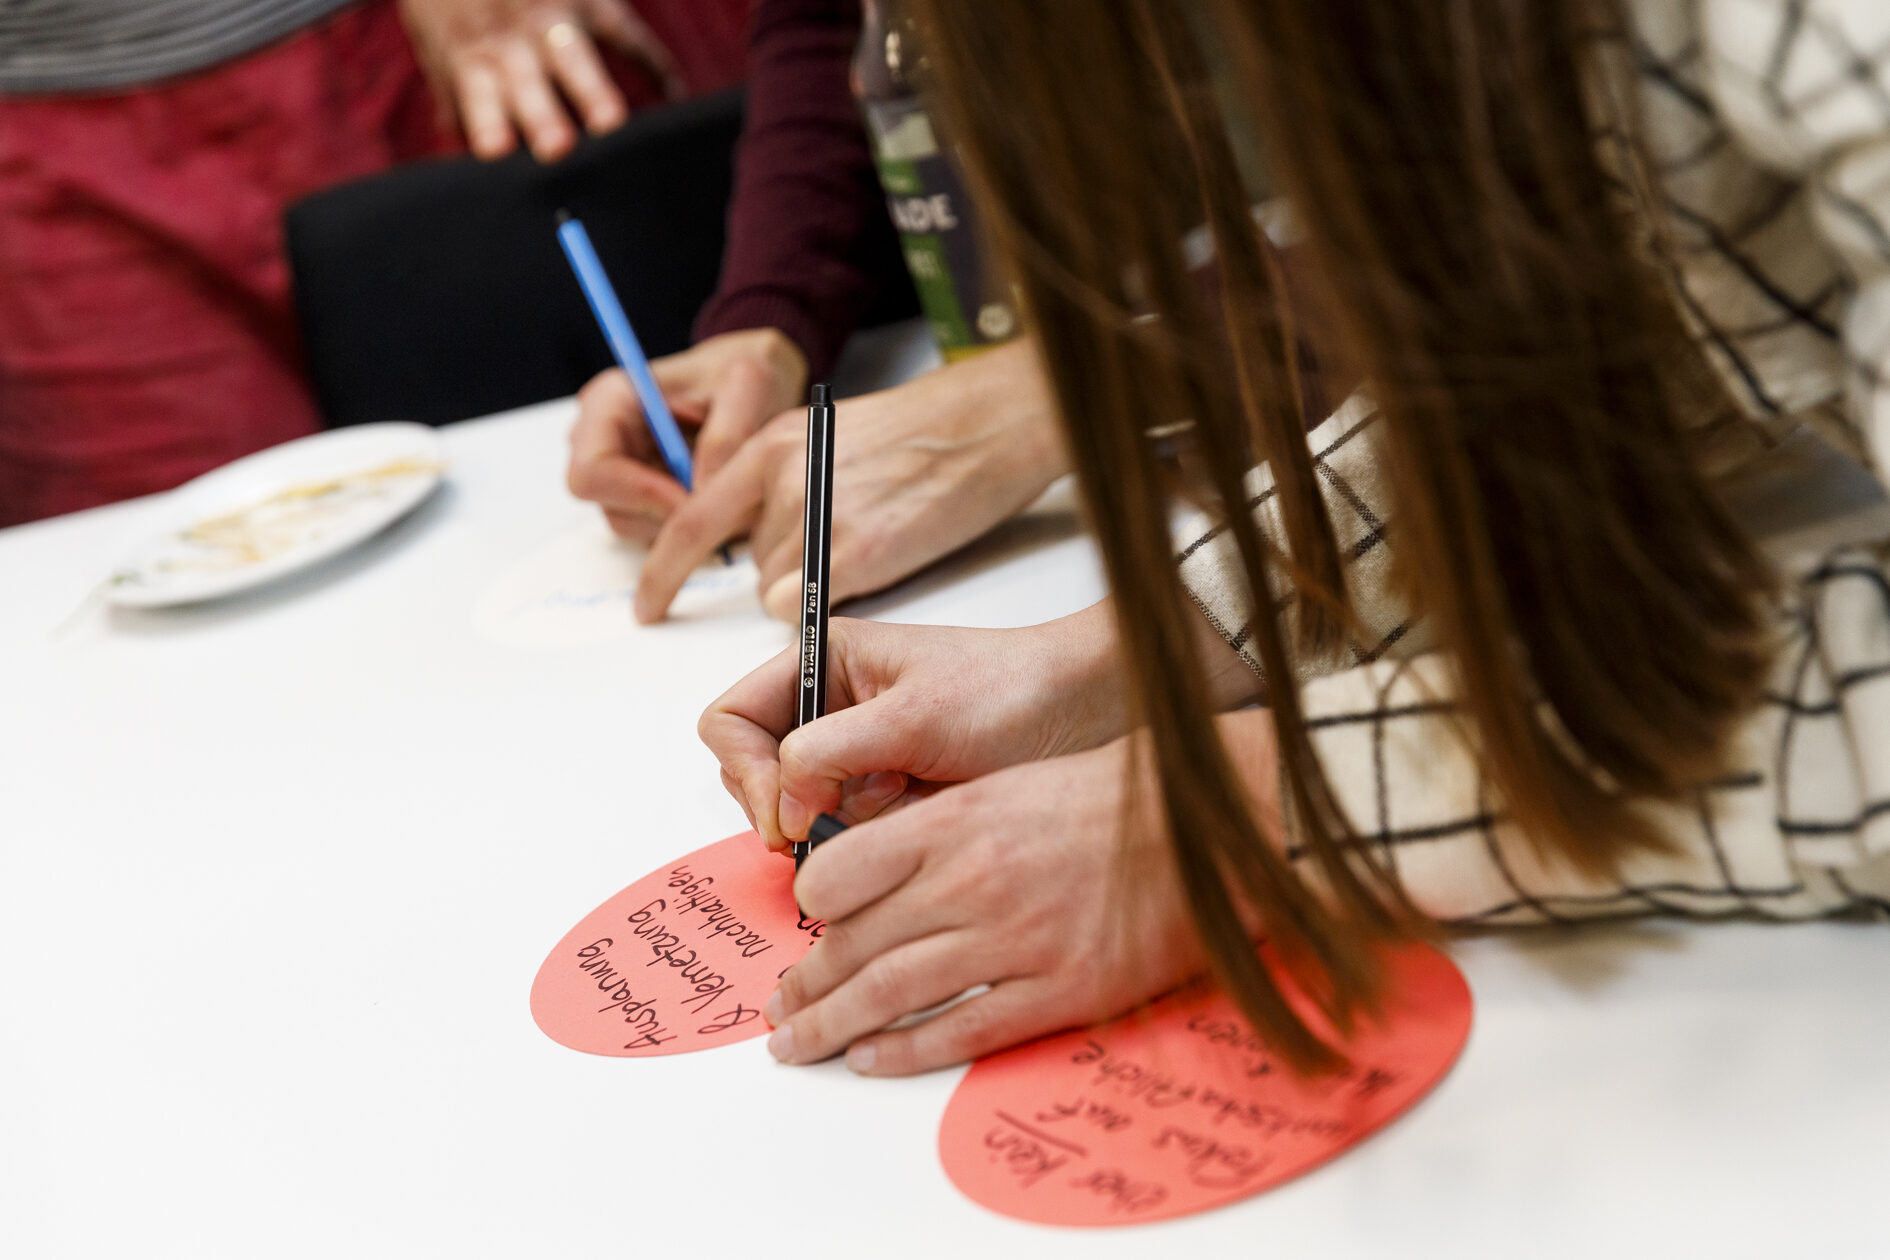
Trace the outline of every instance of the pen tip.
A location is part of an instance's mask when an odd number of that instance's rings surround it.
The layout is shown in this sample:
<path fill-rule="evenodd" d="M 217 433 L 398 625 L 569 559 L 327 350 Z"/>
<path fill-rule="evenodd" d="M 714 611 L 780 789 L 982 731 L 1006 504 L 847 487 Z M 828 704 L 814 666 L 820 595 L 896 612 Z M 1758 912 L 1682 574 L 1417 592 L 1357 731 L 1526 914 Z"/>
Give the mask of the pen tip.
<path fill-rule="evenodd" d="M 812 406 L 823 407 L 831 405 L 831 386 L 825 382 L 815 384 L 812 388 Z"/>
<path fill-rule="evenodd" d="M 567 208 L 559 207 L 555 213 L 555 217 L 557 224 L 561 226 L 571 221 L 573 217 Z"/>

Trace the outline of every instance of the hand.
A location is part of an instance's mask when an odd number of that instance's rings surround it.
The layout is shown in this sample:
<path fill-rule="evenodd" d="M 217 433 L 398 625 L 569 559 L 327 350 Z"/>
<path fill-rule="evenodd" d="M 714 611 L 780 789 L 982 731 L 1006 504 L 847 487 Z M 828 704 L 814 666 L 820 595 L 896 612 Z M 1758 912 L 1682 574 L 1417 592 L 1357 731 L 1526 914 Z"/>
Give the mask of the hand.
<path fill-rule="evenodd" d="M 463 127 L 472 153 L 487 160 L 512 153 L 520 132 L 539 161 L 554 161 L 573 149 L 577 136 L 566 101 L 593 135 L 610 131 L 628 119 L 628 106 L 599 56 L 598 39 L 647 66 L 673 97 L 682 86 L 671 55 L 624 0 L 401 0 L 400 11 L 441 108 L 443 125 Z"/>
<path fill-rule="evenodd" d="M 1093 747 L 1126 730 L 1127 715 L 1116 680 L 1113 629 L 1107 602 L 1069 617 L 1021 630 L 989 630 L 897 625 L 837 618 L 829 626 L 829 685 L 831 713 L 796 730 L 799 655 L 791 648 L 752 673 L 705 710 L 697 729 L 722 766 L 722 779 L 771 849 L 784 850 L 821 812 L 837 812 L 848 822 L 861 822 L 912 796 L 1015 764 Z"/>
<path fill-rule="evenodd" d="M 808 859 L 794 885 L 802 908 L 828 925 L 811 952 L 786 974 L 762 1012 L 775 1029 L 767 1046 L 776 1059 L 795 1064 L 817 1062 L 845 1049 L 849 1068 L 869 1075 L 905 1075 L 971 1059 L 1029 1039 L 1113 1017 L 1201 972 L 1205 963 L 1162 829 L 1152 777 L 1126 738 L 1087 752 L 1015 767 L 945 791 L 832 838 Z M 991 987 L 912 1027 L 881 1031 L 981 984 Z"/>
<path fill-rule="evenodd" d="M 777 329 L 754 329 L 714 336 L 683 352 L 653 361 L 652 372 L 678 422 L 694 434 L 694 475 L 698 486 L 705 484 L 766 421 L 805 395 L 808 364 L 798 347 Z M 576 497 L 599 504 L 617 535 L 648 545 L 656 538 L 661 524 L 690 497 L 668 473 L 625 373 L 613 368 L 594 378 L 579 394 L 579 416 L 571 432 L 567 484 Z"/>
<path fill-rule="evenodd" d="M 973 540 L 1035 499 L 1066 469 L 1052 406 L 1032 345 L 1020 341 L 925 375 L 903 386 L 838 404 L 831 592 L 836 602 L 883 588 Z M 747 532 L 758 565 L 765 606 L 773 616 L 791 620 L 798 606 L 805 472 L 805 411 L 799 410 L 775 418 L 714 477 L 700 477 L 696 493 L 676 509 L 656 540 L 639 580 L 634 610 L 642 622 L 660 620 L 689 574 L 726 541 Z"/>

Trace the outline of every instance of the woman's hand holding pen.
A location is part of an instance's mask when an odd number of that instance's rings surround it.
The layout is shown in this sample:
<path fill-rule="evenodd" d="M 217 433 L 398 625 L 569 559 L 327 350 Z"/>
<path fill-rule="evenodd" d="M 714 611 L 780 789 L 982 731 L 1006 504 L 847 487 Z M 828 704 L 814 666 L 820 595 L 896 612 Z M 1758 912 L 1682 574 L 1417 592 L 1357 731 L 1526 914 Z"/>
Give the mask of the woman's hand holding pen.
<path fill-rule="evenodd" d="M 1105 602 L 1066 619 L 1022 630 L 987 631 L 836 620 L 829 640 L 832 712 L 794 730 L 796 653 L 785 653 L 746 678 L 705 712 L 699 730 L 722 764 L 724 782 L 774 849 L 783 848 L 819 812 L 835 812 L 854 825 L 809 856 L 794 885 L 802 909 L 828 923 L 821 941 L 785 978 L 763 1012 L 775 1028 L 769 1050 L 786 1063 L 812 1063 L 847 1049 L 850 1068 L 879 1076 L 924 1071 L 1074 1025 L 1111 1017 L 1195 974 L 1203 964 L 1159 817 L 1159 796 L 1135 737 L 1122 735 L 1129 716 L 1117 687 L 1112 608 Z M 1278 836 L 1277 757 L 1269 714 L 1262 708 L 1223 715 L 1220 730 L 1266 827 Z M 1216 697 L 1237 703 L 1252 686 L 1244 667 L 1209 672 Z M 890 1032 L 890 1025 L 981 985 L 993 986 L 922 1023 Z"/>
<path fill-rule="evenodd" d="M 798 346 L 776 329 L 754 329 L 710 337 L 686 351 L 652 361 L 651 370 L 676 419 L 693 434 L 696 485 L 708 483 L 768 420 L 805 399 L 808 365 Z M 579 416 L 571 432 L 567 484 L 576 497 L 599 504 L 617 535 L 647 545 L 654 541 L 665 519 L 690 497 L 666 470 L 629 380 L 620 369 L 602 372 L 579 393 Z"/>
<path fill-rule="evenodd" d="M 771 848 L 784 849 L 821 812 L 839 812 L 848 822 L 870 818 L 913 793 L 988 773 L 1005 766 L 1093 747 L 1123 732 L 1127 714 L 1115 682 L 1114 639 L 1109 606 L 1100 604 L 1073 616 L 1022 630 L 988 630 L 894 625 L 835 618 L 829 633 L 829 714 L 808 726 L 795 730 L 798 654 L 790 649 L 749 675 L 705 711 L 698 731 L 722 764 L 723 780 Z"/>
<path fill-rule="evenodd" d="M 886 587 L 975 539 L 1026 506 L 1067 468 L 1034 346 L 1021 341 L 924 375 L 898 388 L 844 401 L 838 406 L 831 592 L 836 602 Z M 688 575 L 731 538 L 750 537 L 766 607 L 772 615 L 790 620 L 798 609 L 806 418 L 803 398 L 795 397 L 796 409 L 774 419 L 714 474 L 698 473 L 696 494 L 675 501 L 641 574 L 635 606 L 640 621 L 660 620 Z"/>
<path fill-rule="evenodd" d="M 1160 806 L 1148 773 L 1135 767 L 1129 739 L 1120 739 L 1091 751 L 1013 767 L 946 790 L 840 834 L 809 857 L 794 886 L 805 913 L 827 921 L 821 940 L 784 978 L 762 1012 L 774 1028 L 768 1050 L 784 1063 L 812 1063 L 846 1050 L 848 1067 L 870 1075 L 902 1075 L 959 1062 L 1044 1034 L 1114 1016 L 1200 972 L 1204 960 L 1156 814 Z M 889 1025 L 984 984 L 991 987 L 920 1023 L 888 1032 Z"/>

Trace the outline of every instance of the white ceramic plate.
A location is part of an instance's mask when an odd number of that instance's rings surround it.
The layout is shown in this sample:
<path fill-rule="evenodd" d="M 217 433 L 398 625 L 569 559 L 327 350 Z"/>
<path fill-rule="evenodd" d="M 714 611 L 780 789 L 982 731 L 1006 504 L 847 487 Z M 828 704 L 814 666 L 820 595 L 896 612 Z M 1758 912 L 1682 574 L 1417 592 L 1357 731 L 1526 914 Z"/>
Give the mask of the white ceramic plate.
<path fill-rule="evenodd" d="M 444 446 L 433 429 L 413 423 L 386 423 L 329 431 L 260 451 L 188 482 L 160 500 L 141 537 L 109 579 L 105 598 L 120 606 L 153 607 L 202 601 L 246 590 L 306 568 L 362 542 L 415 508 L 441 481 L 445 468 Z"/>

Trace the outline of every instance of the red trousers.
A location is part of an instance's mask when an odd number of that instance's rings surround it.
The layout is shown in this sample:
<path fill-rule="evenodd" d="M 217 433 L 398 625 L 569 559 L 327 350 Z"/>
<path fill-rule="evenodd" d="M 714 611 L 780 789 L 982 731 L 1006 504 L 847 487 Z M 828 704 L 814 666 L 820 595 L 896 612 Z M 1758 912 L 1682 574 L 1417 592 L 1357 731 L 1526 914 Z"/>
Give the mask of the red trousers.
<path fill-rule="evenodd" d="M 450 147 L 392 0 L 372 0 L 277 44 L 201 73 L 146 88 L 99 94 L 0 99 L 0 527 L 168 488 L 239 456 L 316 430 L 320 421 L 303 374 L 280 230 L 285 206 L 316 189 Z M 691 89 L 704 90 L 734 81 L 740 74 L 747 0 L 639 0 L 638 10 L 675 53 Z"/>

